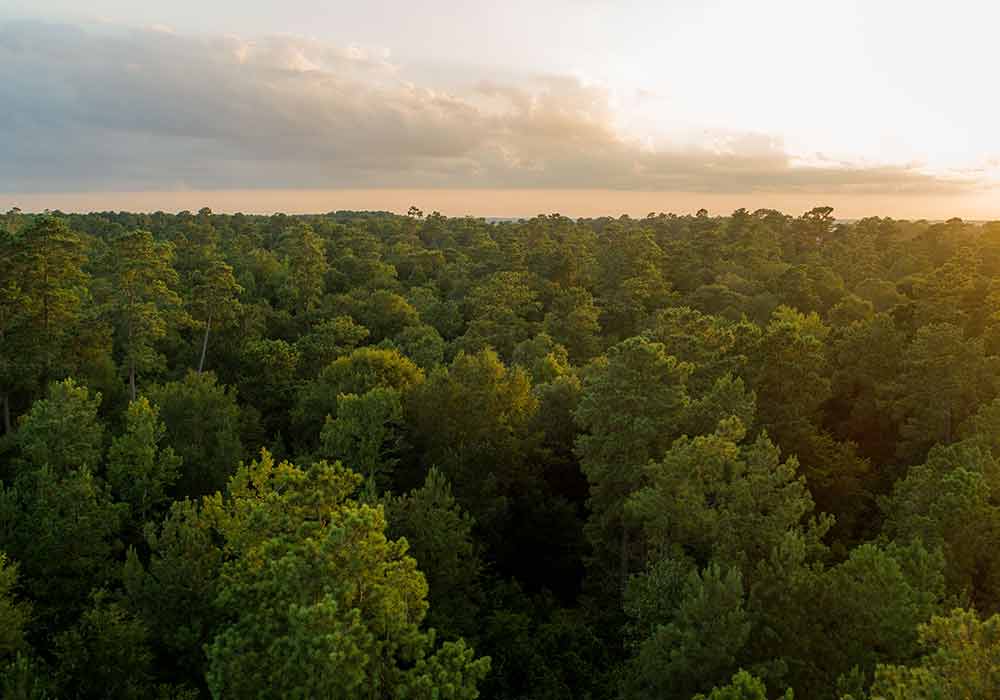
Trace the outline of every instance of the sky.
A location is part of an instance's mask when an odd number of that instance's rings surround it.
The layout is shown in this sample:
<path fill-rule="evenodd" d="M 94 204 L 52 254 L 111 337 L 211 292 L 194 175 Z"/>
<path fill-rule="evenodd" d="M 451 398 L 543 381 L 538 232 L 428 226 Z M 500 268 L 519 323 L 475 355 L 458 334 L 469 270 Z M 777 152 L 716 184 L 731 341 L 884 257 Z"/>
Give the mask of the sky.
<path fill-rule="evenodd" d="M 141 209 L 285 212 L 372 208 L 405 211 L 410 204 L 451 215 L 522 216 L 555 211 L 571 216 L 770 207 L 798 214 L 820 203 L 834 206 L 838 216 L 888 215 L 903 218 L 1000 219 L 1000 92 L 994 88 L 997 61 L 993 44 L 1000 5 L 976 0 L 933 1 L 861 0 L 549 0 L 269 1 L 0 0 L 0 209 Z"/>

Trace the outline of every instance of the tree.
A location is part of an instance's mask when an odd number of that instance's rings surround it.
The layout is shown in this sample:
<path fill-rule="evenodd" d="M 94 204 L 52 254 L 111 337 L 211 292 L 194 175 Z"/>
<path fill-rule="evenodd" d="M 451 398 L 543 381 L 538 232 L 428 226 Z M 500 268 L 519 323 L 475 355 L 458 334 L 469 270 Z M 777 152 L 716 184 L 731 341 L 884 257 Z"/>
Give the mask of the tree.
<path fill-rule="evenodd" d="M 662 343 L 668 354 L 693 365 L 693 370 L 687 384 L 695 395 L 710 391 L 715 382 L 727 374 L 741 374 L 747 362 L 745 349 L 740 346 L 741 337 L 756 330 L 747 323 L 737 324 L 719 317 L 705 314 L 688 307 L 669 307 L 655 313 L 643 335 L 651 341 Z"/>
<path fill-rule="evenodd" d="M 906 662 L 914 658 L 918 649 L 917 627 L 939 611 L 945 598 L 944 561 L 939 552 L 928 552 L 918 543 L 906 546 L 865 544 L 853 549 L 847 560 L 826 570 L 807 591 L 811 630 L 804 634 L 788 636 L 794 645 L 790 655 L 802 662 L 790 666 L 796 670 L 788 680 L 805 697 L 832 696 L 840 679 L 856 668 L 870 675 L 878 664 Z M 777 634 L 790 635 L 788 630 L 779 630 Z"/>
<path fill-rule="evenodd" d="M 370 331 L 365 327 L 357 323 L 349 316 L 340 315 L 334 318 L 320 321 L 307 333 L 299 337 L 294 344 L 300 358 L 298 365 L 300 375 L 306 378 L 313 378 L 324 368 L 342 356 L 349 354 L 369 337 Z"/>
<path fill-rule="evenodd" d="M 415 387 L 404 402 L 407 422 L 413 439 L 427 463 L 439 467 L 451 482 L 459 502 L 481 525 L 492 521 L 505 509 L 505 497 L 513 491 L 521 491 L 535 476 L 528 473 L 528 459 L 538 441 L 532 430 L 532 420 L 538 405 L 526 373 L 519 368 L 508 369 L 493 350 L 484 350 L 474 354 L 459 353 L 449 367 L 434 370 L 424 383 Z"/>
<path fill-rule="evenodd" d="M 119 568 L 113 557 L 120 547 L 118 534 L 128 506 L 113 503 L 105 486 L 84 467 L 60 474 L 46 465 L 20 474 L 12 486 L 0 486 L 0 548 L 17 561 L 26 584 L 32 592 L 38 623 L 35 629 L 41 638 L 47 633 L 61 629 L 83 607 L 87 594 L 93 589 L 109 584 Z"/>
<path fill-rule="evenodd" d="M 15 658 L 0 669 L 0 691 L 3 697 L 12 700 L 48 700 L 53 697 L 56 691 L 55 684 L 47 667 L 40 659 L 24 654 L 17 654 Z"/>
<path fill-rule="evenodd" d="M 831 394 L 828 365 L 823 343 L 830 332 L 815 313 L 805 315 L 787 307 L 779 307 L 761 336 L 749 338 L 750 364 L 746 373 L 748 382 L 757 395 L 758 417 L 761 424 L 769 430 L 779 444 L 787 447 L 818 424 L 821 407 Z"/>
<path fill-rule="evenodd" d="M 702 571 L 689 571 L 670 560 L 662 560 L 645 574 L 631 579 L 625 594 L 625 608 L 635 637 L 635 655 L 628 663 L 621 695 L 630 699 L 675 697 L 687 698 L 729 676 L 743 647 L 750 635 L 751 625 L 749 615 L 745 609 L 742 577 L 737 569 L 711 565 Z"/>
<path fill-rule="evenodd" d="M 245 455 L 241 438 L 242 414 L 234 389 L 218 383 L 213 372 L 197 373 L 190 370 L 182 380 L 151 386 L 147 392 L 151 401 L 159 407 L 159 417 L 165 427 L 163 442 L 179 457 L 180 471 L 177 480 L 170 492 L 177 497 L 200 497 L 223 489 Z"/>
<path fill-rule="evenodd" d="M 472 353 L 490 346 L 502 357 L 509 360 L 517 342 L 533 335 L 539 326 L 541 306 L 526 274 L 514 272 L 498 272 L 471 291 L 467 299 L 469 326 L 459 345 L 463 349 Z"/>
<path fill-rule="evenodd" d="M 62 220 L 49 216 L 34 217 L 30 224 L 16 232 L 0 232 L 0 345 L 0 392 L 5 432 L 11 432 L 10 397 L 14 390 L 22 388 L 34 391 L 47 385 L 57 374 L 73 367 L 71 348 L 77 341 L 77 334 L 88 298 L 87 289 L 88 277 L 82 269 L 86 259 L 83 242 Z"/>
<path fill-rule="evenodd" d="M 156 655 L 156 667 L 169 671 L 169 676 L 197 687 L 203 685 L 207 662 L 204 648 L 216 634 L 222 621 L 222 612 L 215 606 L 224 556 L 220 522 L 225 516 L 221 494 L 216 494 L 201 501 L 179 500 L 174 502 L 162 524 L 147 526 L 145 532 L 148 560 L 144 563 L 135 547 L 129 550 L 122 574 L 129 609 L 138 613 L 148 630 L 151 646 Z"/>
<path fill-rule="evenodd" d="M 429 371 L 441 364 L 444 360 L 446 344 L 439 332 L 432 325 L 420 324 L 406 327 L 392 339 L 391 344 L 423 370 Z"/>
<path fill-rule="evenodd" d="M 76 469 L 96 470 L 102 461 L 104 426 L 97 416 L 102 396 L 99 392 L 92 396 L 87 388 L 77 385 L 71 378 L 50 385 L 46 398 L 35 401 L 27 414 L 21 417 L 17 442 L 23 456 L 33 468 L 47 467 L 60 476 L 64 475 Z"/>
<path fill-rule="evenodd" d="M 363 347 L 330 363 L 316 379 L 304 385 L 298 393 L 291 418 L 296 429 L 296 438 L 300 446 L 306 449 L 313 447 L 319 439 L 327 416 L 336 417 L 339 403 L 338 397 L 343 394 L 363 395 L 373 389 L 380 388 L 392 389 L 404 395 L 424 380 L 424 372 L 409 359 L 393 349 Z"/>
<path fill-rule="evenodd" d="M 422 486 L 402 496 L 390 497 L 385 505 L 389 531 L 393 537 L 407 539 L 410 553 L 427 579 L 429 611 L 427 618 L 428 625 L 442 633 L 446 640 L 477 634 L 478 612 L 482 603 L 481 579 L 484 573 L 478 545 L 473 534 L 474 521 L 456 502 L 447 479 L 440 470 L 431 467 Z"/>
<path fill-rule="evenodd" d="M 894 396 L 893 409 L 900 424 L 901 437 L 897 450 L 898 457 L 905 463 L 917 463 L 935 443 L 948 443 L 955 440 L 960 425 L 973 414 L 980 405 L 993 399 L 997 394 L 997 357 L 986 357 L 981 339 L 966 339 L 960 328 L 950 324 L 932 324 L 920 328 L 906 352 Z"/>
<path fill-rule="evenodd" d="M 7 226 L 0 229 L 0 259 L 3 263 L 0 267 L 0 385 L 2 389 L 0 400 L 5 435 L 11 433 L 13 429 L 11 414 L 11 394 L 17 387 L 18 380 L 25 375 L 20 365 L 27 360 L 27 353 L 14 351 L 16 338 L 24 336 L 12 335 L 12 330 L 18 326 L 23 309 L 21 283 L 13 262 L 19 243 Z"/>
<path fill-rule="evenodd" d="M 870 693 L 871 700 L 907 700 L 911 698 L 975 698 L 983 700 L 994 700 L 1000 696 L 1000 616 L 995 615 L 982 622 L 973 611 L 956 609 L 946 616 L 934 616 L 930 622 L 919 626 L 919 636 L 926 653 L 917 665 L 911 666 L 879 666 Z"/>
<path fill-rule="evenodd" d="M 895 458 L 895 444 L 897 440 L 898 426 L 890 408 L 901 365 L 905 358 L 907 341 L 904 334 L 896 328 L 890 316 L 881 312 L 869 320 L 855 322 L 832 337 L 827 350 L 833 370 L 831 378 L 832 408 L 830 412 L 835 423 L 834 430 L 839 436 L 856 442 L 863 453 L 880 463 L 888 463 Z"/>
<path fill-rule="evenodd" d="M 566 347 L 572 360 L 577 363 L 589 360 L 598 352 L 600 345 L 600 311 L 589 291 L 580 287 L 571 287 L 558 293 L 544 319 L 544 330 L 558 342 Z"/>
<path fill-rule="evenodd" d="M 130 505 L 132 517 L 136 523 L 143 523 L 167 502 L 169 490 L 179 476 L 182 460 L 170 446 L 160 446 L 164 440 L 166 428 L 159 418 L 159 410 L 145 396 L 130 404 L 127 411 L 125 433 L 113 439 L 108 455 L 106 470 L 108 482 L 117 499 Z"/>
<path fill-rule="evenodd" d="M 729 418 L 720 422 L 714 434 L 679 438 L 660 460 L 650 462 L 646 468 L 646 485 L 629 496 L 625 508 L 627 514 L 642 526 L 648 550 L 677 558 L 689 558 L 701 567 L 712 561 L 736 568 L 747 576 L 792 534 L 810 551 L 821 551 L 820 539 L 831 524 L 826 518 L 807 524 L 804 519 L 813 513 L 813 501 L 803 478 L 797 474 L 797 463 L 794 457 L 781 461 L 778 448 L 763 434 L 750 444 L 741 444 L 746 431 L 738 418 Z"/>
<path fill-rule="evenodd" d="M 604 313 L 600 324 L 613 339 L 623 340 L 639 331 L 646 316 L 656 309 L 667 305 L 672 295 L 669 282 L 665 280 L 662 271 L 664 252 L 647 230 L 633 227 L 625 228 L 615 224 L 603 233 L 604 244 L 598 288 L 598 303 Z"/>
<path fill-rule="evenodd" d="M 407 328 L 419 324 L 420 317 L 416 309 L 403 297 L 397 293 L 386 290 L 378 290 L 369 294 L 365 294 L 358 305 L 357 317 L 362 324 L 371 331 L 372 339 L 377 342 L 397 335 Z"/>
<path fill-rule="evenodd" d="M 18 652 L 26 650 L 25 629 L 31 618 L 31 604 L 17 598 L 15 589 L 17 585 L 19 572 L 17 564 L 9 561 L 5 553 L 0 552 L 0 659 L 6 660 Z"/>
<path fill-rule="evenodd" d="M 109 290 L 106 304 L 109 316 L 114 324 L 127 370 L 132 401 L 137 399 L 136 373 L 153 369 L 163 360 L 154 347 L 155 342 L 166 335 L 169 315 L 182 303 L 174 288 L 178 281 L 178 275 L 172 266 L 173 248 L 169 243 L 157 242 L 149 231 L 135 230 L 122 234 L 116 238 L 107 261 Z"/>
<path fill-rule="evenodd" d="M 951 590 L 957 594 L 968 595 L 978 609 L 991 613 L 1000 610 L 1000 558 L 990 544 L 1000 532 L 1000 513 L 996 491 L 1000 469 L 994 459 L 970 440 L 948 446 L 936 446 L 930 452 L 924 464 L 913 466 L 895 485 L 891 495 L 881 500 L 885 519 L 883 529 L 886 535 L 900 541 L 919 541 L 931 547 L 942 547 L 946 558 L 946 574 Z"/>
<path fill-rule="evenodd" d="M 554 341 L 551 337 L 544 333 L 540 333 L 532 338 L 524 340 L 517 344 L 512 355 L 511 363 L 524 368 L 529 374 L 534 384 L 548 383 L 570 372 L 570 365 L 567 349 Z"/>
<path fill-rule="evenodd" d="M 324 277 L 328 269 L 325 248 L 322 240 L 308 224 L 300 223 L 283 230 L 281 241 L 281 252 L 288 271 L 282 291 L 286 307 L 298 314 L 310 313 L 317 307 L 323 294 L 325 285 Z"/>
<path fill-rule="evenodd" d="M 403 418 L 399 391 L 390 388 L 376 387 L 361 395 L 353 394 L 338 394 L 337 399 L 336 419 L 328 415 L 320 437 L 322 456 L 343 461 L 361 474 L 365 479 L 364 493 L 372 498 L 377 495 L 397 461 L 395 455 L 399 442 L 399 433 Z"/>
<path fill-rule="evenodd" d="M 78 624 L 55 638 L 56 676 L 58 684 L 78 698 L 107 698 L 111 700 L 130 700 L 149 697 L 152 683 L 151 672 L 151 656 L 146 641 L 146 630 L 144 625 L 119 604 L 111 601 L 105 592 L 99 592 L 92 596 L 91 605 L 83 614 Z"/>
<path fill-rule="evenodd" d="M 237 283 L 232 267 L 217 255 L 203 261 L 203 266 L 192 275 L 189 307 L 192 317 L 204 326 L 204 333 L 198 367 L 199 374 L 203 371 L 207 354 L 210 330 L 214 321 L 218 326 L 231 322 L 239 315 L 241 307 L 238 297 L 243 288 Z"/>
<path fill-rule="evenodd" d="M 629 542 L 635 537 L 624 519 L 624 502 L 644 484 L 646 463 L 664 454 L 674 438 L 682 432 L 686 410 L 690 401 L 685 384 L 694 367 L 666 354 L 662 345 L 635 336 L 611 348 L 606 359 L 585 376 L 583 392 L 576 412 L 576 419 L 581 431 L 576 446 L 582 469 L 590 484 L 590 517 L 587 528 L 599 565 L 607 574 L 614 571 L 620 587 L 633 569 L 636 554 Z"/>
<path fill-rule="evenodd" d="M 695 696 L 692 700 L 769 700 L 765 684 L 758 678 L 741 669 L 732 677 L 732 681 L 725 686 L 713 688 L 707 696 L 700 694 Z M 794 696 L 793 691 L 789 688 L 782 697 L 782 700 L 793 700 Z"/>
<path fill-rule="evenodd" d="M 296 378 L 300 358 L 295 346 L 281 339 L 261 339 L 247 342 L 242 349 L 241 366 L 238 383 L 239 395 L 256 407 L 261 413 L 272 432 L 281 430 L 287 423 L 287 416 L 294 402 L 299 385 Z"/>
<path fill-rule="evenodd" d="M 208 683 L 213 696 L 253 697 L 265 692 L 287 697 L 399 697 L 472 699 L 478 697 L 475 687 L 489 669 L 489 659 L 476 659 L 463 641 L 448 642 L 435 650 L 432 634 L 419 630 L 427 608 L 427 586 L 404 542 L 386 539 L 383 509 L 354 502 L 348 497 L 358 486 L 361 478 L 344 468 L 320 462 L 303 471 L 287 463 L 275 465 L 266 451 L 260 460 L 241 469 L 231 482 L 232 518 L 222 529 L 234 558 L 224 565 L 218 600 L 227 620 L 209 647 Z"/>

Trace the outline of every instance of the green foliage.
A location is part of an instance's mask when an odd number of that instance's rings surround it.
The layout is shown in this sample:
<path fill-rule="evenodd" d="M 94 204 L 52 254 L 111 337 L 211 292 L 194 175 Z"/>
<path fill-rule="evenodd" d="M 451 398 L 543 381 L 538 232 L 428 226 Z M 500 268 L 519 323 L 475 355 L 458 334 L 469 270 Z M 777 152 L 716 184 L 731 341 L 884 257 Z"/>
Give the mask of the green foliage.
<path fill-rule="evenodd" d="M 653 239 L 648 229 L 614 224 L 605 233 L 607 249 L 601 259 L 599 280 L 597 286 L 599 303 L 603 311 L 601 325 L 612 338 L 624 339 L 638 332 L 647 314 L 667 305 L 671 300 L 670 284 L 663 277 L 664 252 Z"/>
<path fill-rule="evenodd" d="M 173 492 L 180 497 L 197 497 L 222 490 L 244 455 L 244 448 L 241 440 L 242 418 L 235 391 L 219 383 L 212 372 L 198 373 L 189 371 L 182 380 L 152 386 L 146 392 L 152 402 L 159 407 L 159 416 L 166 428 L 163 441 L 180 459 L 180 474 Z"/>
<path fill-rule="evenodd" d="M 713 560 L 749 573 L 792 533 L 811 549 L 817 549 L 829 523 L 822 521 L 804 525 L 805 518 L 813 512 L 813 501 L 803 479 L 796 474 L 797 464 L 793 458 L 782 463 L 777 447 L 763 434 L 751 444 L 741 445 L 746 431 L 738 418 L 722 420 L 714 434 L 677 440 L 661 461 L 651 462 L 646 469 L 648 485 L 633 492 L 625 506 L 628 514 L 642 525 L 648 547 L 653 551 L 667 552 L 676 557 L 690 557 L 701 565 Z"/>
<path fill-rule="evenodd" d="M 427 620 L 429 626 L 438 630 L 447 639 L 475 634 L 477 630 L 477 613 L 481 603 L 481 578 L 484 572 L 474 535 L 472 518 L 459 507 L 452 494 L 450 485 L 439 469 L 431 468 L 422 486 L 404 495 L 388 499 L 386 510 L 390 535 L 399 538 L 405 538 L 409 545 L 409 550 L 427 579 L 430 609 Z"/>
<path fill-rule="evenodd" d="M 296 340 L 295 347 L 300 358 L 298 365 L 299 370 L 305 377 L 314 377 L 325 367 L 340 357 L 348 354 L 369 337 L 371 331 L 357 323 L 349 316 L 338 316 L 334 318 L 319 322 L 306 334 Z"/>
<path fill-rule="evenodd" d="M 980 405 L 993 399 L 997 393 L 997 357 L 986 357 L 982 341 L 964 339 L 961 329 L 951 324 L 937 324 L 921 327 L 905 353 L 893 406 L 901 426 L 901 439 L 896 452 L 907 463 L 918 462 L 935 443 L 950 443 L 956 438 L 959 426 L 973 414 Z"/>
<path fill-rule="evenodd" d="M 327 416 L 336 417 L 340 395 L 352 394 L 360 397 L 375 388 L 391 389 L 404 394 L 424 381 L 424 373 L 418 366 L 395 350 L 365 347 L 337 359 L 325 368 L 317 378 L 303 386 L 297 393 L 296 403 L 292 416 L 297 438 L 304 447 L 314 445 L 319 439 Z"/>
<path fill-rule="evenodd" d="M 769 700 L 765 684 L 758 678 L 745 671 L 740 670 L 732 678 L 731 682 L 725 686 L 713 688 L 707 696 L 700 694 L 695 696 L 692 700 Z M 794 696 L 793 691 L 789 690 L 782 696 L 782 700 L 793 700 Z"/>
<path fill-rule="evenodd" d="M 361 395 L 353 394 L 339 394 L 337 398 L 336 419 L 328 416 L 320 437 L 320 452 L 323 457 L 341 460 L 364 476 L 366 493 L 376 495 L 380 489 L 379 484 L 385 480 L 397 461 L 394 456 L 399 442 L 399 428 L 402 421 L 402 406 L 399 392 L 394 389 L 376 387 Z"/>
<path fill-rule="evenodd" d="M 636 651 L 628 666 L 621 694 L 626 698 L 686 698 L 700 690 L 704 690 L 729 675 L 743 646 L 749 637 L 751 626 L 749 616 L 745 609 L 742 577 L 737 569 L 724 569 L 714 564 L 702 571 L 692 571 L 684 577 L 675 564 L 667 560 L 657 564 L 647 573 L 631 579 L 625 595 L 625 609 L 631 619 Z"/>
<path fill-rule="evenodd" d="M 75 469 L 95 469 L 101 462 L 103 450 L 103 435 L 104 427 L 98 416 L 101 399 L 100 393 L 91 395 L 87 388 L 76 384 L 72 378 L 50 384 L 46 398 L 34 402 L 29 413 L 21 418 L 17 439 L 22 455 L 32 467 L 46 467 L 61 476 Z"/>
<path fill-rule="evenodd" d="M 295 399 L 298 386 L 296 379 L 299 360 L 299 354 L 294 346 L 281 339 L 250 340 L 243 347 L 238 385 L 239 395 L 259 410 L 268 420 L 269 427 L 276 432 L 288 424 L 283 415 L 288 412 Z"/>
<path fill-rule="evenodd" d="M 427 584 L 406 552 L 406 542 L 386 539 L 383 510 L 349 500 L 361 478 L 344 468 L 320 462 L 303 471 L 287 463 L 276 465 L 265 451 L 261 460 L 242 468 L 230 483 L 231 511 L 221 528 L 234 559 L 224 563 L 217 603 L 227 619 L 207 650 L 209 659 L 208 684 L 214 696 L 252 697 L 266 691 L 285 697 L 355 697 L 362 692 L 378 696 L 475 698 L 475 685 L 488 671 L 489 659 L 474 659 L 463 642 L 450 642 L 435 650 L 432 635 L 418 629 L 426 612 Z"/>
<path fill-rule="evenodd" d="M 1000 532 L 1000 514 L 994 489 L 998 486 L 998 467 L 991 456 L 969 442 L 932 448 L 925 463 L 911 468 L 905 477 L 897 481 L 891 496 L 883 499 L 886 534 L 902 541 L 914 540 L 943 549 L 947 563 L 946 573 L 952 592 L 969 596 L 978 609 L 989 612 L 1000 610 L 1000 557 L 990 545 Z"/>
<path fill-rule="evenodd" d="M 15 658 L 4 666 L 0 666 L 0 690 L 4 699 L 15 700 L 51 700 L 56 697 L 54 681 L 49 671 L 39 659 L 18 653 Z"/>
<path fill-rule="evenodd" d="M 582 468 L 589 482 L 591 515 L 588 525 L 590 539 L 598 552 L 603 552 L 604 566 L 615 572 L 621 584 L 633 567 L 634 552 L 630 548 L 630 529 L 624 521 L 624 502 L 645 482 L 645 467 L 648 462 L 663 455 L 683 429 L 682 417 L 690 401 L 685 384 L 694 367 L 666 354 L 664 345 L 636 337 L 612 347 L 605 361 L 598 364 L 585 375 L 583 391 L 575 415 L 581 432 L 575 444 Z"/>
<path fill-rule="evenodd" d="M 557 342 L 566 347 L 570 357 L 577 362 L 582 362 L 594 357 L 600 346 L 600 311 L 591 294 L 585 287 L 571 287 L 560 291 L 552 303 L 551 307 L 544 319 L 544 330 Z"/>
<path fill-rule="evenodd" d="M 822 405 L 831 395 L 828 365 L 823 343 L 830 331 L 816 314 L 804 315 L 786 307 L 782 307 L 775 311 L 771 321 L 760 335 L 749 340 L 750 365 L 748 375 L 750 385 L 756 393 L 759 422 L 780 441 L 793 438 L 803 432 L 808 432 L 810 424 L 815 424 Z"/>
<path fill-rule="evenodd" d="M 82 270 L 86 260 L 84 243 L 79 234 L 68 226 L 64 220 L 49 216 L 35 217 L 27 226 L 15 231 L 0 230 L 0 368 L 0 393 L 7 402 L 10 392 L 20 389 L 36 393 L 50 381 L 78 367 L 73 353 L 86 311 L 85 305 L 89 300 L 88 288 L 89 276 Z"/>
<path fill-rule="evenodd" d="M 149 697 L 151 683 L 150 668 L 152 658 L 146 643 L 146 627 L 118 603 L 113 602 L 103 593 L 95 593 L 92 597 L 91 605 L 71 629 L 57 636 L 54 643 L 55 675 L 58 684 L 77 698 L 107 698 L 111 700 L 127 700 Z"/>
<path fill-rule="evenodd" d="M 992 700 L 1000 696 L 1000 617 L 995 615 L 983 622 L 971 611 L 956 609 L 947 616 L 937 616 L 919 628 L 920 642 L 926 652 L 918 664 L 911 666 L 879 666 L 870 693 L 871 700 L 908 700 L 912 698 L 972 698 Z M 849 696 L 842 700 L 852 700 Z"/>
<path fill-rule="evenodd" d="M 150 515 L 158 511 L 168 500 L 168 491 L 178 477 L 182 458 L 175 454 L 172 448 L 160 446 L 165 434 L 164 424 L 160 421 L 158 408 L 142 397 L 130 404 L 126 416 L 126 429 L 124 434 L 113 439 L 108 455 L 106 470 L 108 482 L 117 499 L 130 505 L 132 518 L 138 523 L 144 523 Z"/>
<path fill-rule="evenodd" d="M 460 503 L 484 526 L 504 508 L 504 497 L 514 489 L 523 488 L 531 476 L 526 474 L 527 460 L 538 441 L 531 422 L 538 407 L 527 374 L 520 368 L 508 369 L 493 350 L 484 350 L 472 355 L 460 352 L 448 368 L 437 368 L 424 382 L 413 389 L 405 403 L 407 420 L 426 462 L 438 466 L 452 483 Z"/>
<path fill-rule="evenodd" d="M 116 567 L 113 556 L 120 547 L 118 534 L 128 506 L 113 503 L 106 487 L 85 468 L 61 475 L 44 466 L 19 475 L 12 486 L 0 486 L 0 548 L 19 563 L 22 577 L 36 604 L 36 612 L 42 629 L 58 628 L 84 601 L 90 590 L 107 584 L 115 577 Z"/>
<path fill-rule="evenodd" d="M 832 695 L 839 677 L 857 668 L 870 675 L 878 664 L 904 662 L 914 658 L 918 650 L 917 627 L 938 612 L 946 599 L 942 557 L 937 553 L 929 553 L 919 544 L 902 547 L 865 544 L 853 549 L 848 560 L 828 569 L 808 592 L 815 628 L 807 637 L 794 638 L 794 643 L 800 645 L 811 644 L 808 649 L 799 649 L 799 658 L 807 659 L 811 669 L 803 669 L 790 680 L 798 692 L 811 697 Z"/>
<path fill-rule="evenodd" d="M 204 648 L 215 634 L 221 621 L 221 615 L 215 606 L 223 558 L 219 522 L 223 513 L 221 497 L 215 496 L 201 505 L 191 500 L 175 501 L 160 527 L 147 526 L 145 536 L 149 553 L 148 562 L 143 564 L 136 549 L 130 549 L 123 571 L 123 580 L 130 608 L 138 613 L 147 627 L 152 646 L 159 656 L 158 665 L 173 669 L 177 677 L 195 685 L 202 685 L 207 664 Z"/>
<path fill-rule="evenodd" d="M 324 279 L 328 266 L 323 242 L 308 224 L 298 224 L 285 230 L 282 235 L 281 242 L 282 259 L 288 270 L 279 293 L 284 307 L 300 314 L 312 311 L 319 303 L 324 291 Z"/>
<path fill-rule="evenodd" d="M 932 618 L 958 605 L 988 616 L 1000 609 L 1000 384 L 1000 224 L 836 218 L 828 206 L 794 217 L 771 210 L 570 220 L 558 214 L 511 222 L 426 215 L 414 206 L 409 215 L 347 211 L 305 216 L 194 213 L 0 214 L 0 552 L 0 690 L 4 697 L 356 697 L 593 700 L 614 697 L 788 698 L 883 697 L 991 697 L 995 622 L 964 613 Z M 277 454 L 240 466 L 264 445 Z M 355 472 L 314 459 L 340 459 Z"/>
<path fill-rule="evenodd" d="M 199 261 L 199 268 L 193 271 L 188 282 L 190 293 L 188 304 L 189 313 L 198 322 L 204 325 L 204 333 L 198 369 L 199 373 L 204 369 L 209 341 L 209 335 L 213 326 L 222 327 L 232 323 L 241 314 L 242 310 L 238 297 L 243 290 L 236 280 L 233 268 L 217 255 L 209 252 Z"/>
<path fill-rule="evenodd" d="M 128 375 L 133 401 L 137 398 L 137 373 L 153 371 L 162 367 L 165 358 L 155 349 L 155 342 L 166 335 L 169 321 L 180 316 L 175 315 L 182 302 L 175 289 L 179 279 L 176 271 L 172 266 L 173 248 L 169 243 L 156 241 L 150 231 L 135 230 L 118 236 L 113 242 L 105 263 L 108 272 L 102 292 L 106 313 L 115 327 L 117 344 L 124 357 L 123 363 Z"/>
<path fill-rule="evenodd" d="M 509 359 L 517 343 L 535 334 L 538 327 L 541 306 L 537 300 L 537 295 L 530 285 L 528 275 L 516 272 L 498 272 L 472 290 L 467 299 L 469 323 L 467 330 L 458 346 L 470 353 L 486 348 L 493 348 L 502 358 Z"/>
<path fill-rule="evenodd" d="M 378 290 L 365 296 L 358 305 L 357 316 L 363 326 L 371 331 L 372 340 L 376 342 L 389 338 L 395 337 L 408 328 L 419 324 L 420 318 L 416 309 L 403 297 L 397 293 L 386 290 Z"/>
<path fill-rule="evenodd" d="M 483 648 L 491 655 L 493 671 L 482 686 L 484 698 L 528 698 L 532 700 L 570 700 L 615 697 L 615 689 L 608 670 L 612 652 L 597 635 L 592 623 L 579 611 L 560 609 L 547 596 L 529 597 L 517 585 L 500 583 L 492 587 L 487 594 L 490 610 L 482 612 L 479 623 Z"/>
<path fill-rule="evenodd" d="M 7 659 L 26 648 L 24 633 L 31 616 L 31 607 L 30 603 L 18 599 L 15 592 L 18 580 L 18 567 L 16 563 L 9 562 L 6 554 L 0 552 L 0 660 Z"/>
<path fill-rule="evenodd" d="M 410 359 L 422 369 L 429 371 L 443 362 L 446 348 L 446 343 L 439 333 L 433 326 L 425 324 L 408 325 L 394 337 L 391 342 L 402 354 Z"/>
<path fill-rule="evenodd" d="M 567 349 L 557 343 L 547 334 L 541 333 L 532 338 L 521 342 L 516 346 L 512 355 L 512 364 L 523 367 L 529 374 L 533 383 L 538 384 L 550 382 L 571 371 Z"/>

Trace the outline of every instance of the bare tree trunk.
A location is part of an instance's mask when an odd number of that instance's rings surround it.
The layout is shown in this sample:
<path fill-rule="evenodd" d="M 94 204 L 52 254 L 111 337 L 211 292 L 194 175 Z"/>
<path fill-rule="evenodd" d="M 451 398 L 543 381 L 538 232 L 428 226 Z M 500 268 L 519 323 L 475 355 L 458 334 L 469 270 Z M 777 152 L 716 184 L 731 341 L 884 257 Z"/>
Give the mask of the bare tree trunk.
<path fill-rule="evenodd" d="M 204 333 L 203 344 L 198 369 L 198 374 L 202 373 L 206 356 L 209 334 L 212 317 L 210 312 L 206 322 L 205 335 Z"/>

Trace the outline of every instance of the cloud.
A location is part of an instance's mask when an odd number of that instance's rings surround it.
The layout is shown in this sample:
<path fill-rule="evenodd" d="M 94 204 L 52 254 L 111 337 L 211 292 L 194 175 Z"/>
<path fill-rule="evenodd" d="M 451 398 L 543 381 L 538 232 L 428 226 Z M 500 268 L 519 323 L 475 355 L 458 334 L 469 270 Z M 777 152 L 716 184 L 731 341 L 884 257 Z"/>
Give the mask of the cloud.
<path fill-rule="evenodd" d="M 459 94 L 410 83 L 386 53 L 338 46 L 294 36 L 274 36 L 251 40 L 230 36 L 187 36 L 158 28 L 91 27 L 21 22 L 0 25 L 0 191 L 19 192 L 174 189 L 407 187 L 600 188 L 644 191 L 743 192 L 759 191 L 960 192 L 979 186 L 972 176 L 935 177 L 913 166 L 861 166 L 815 158 L 803 163 L 786 152 L 779 138 L 759 134 L 708 133 L 698 142 L 652 146 L 619 132 L 607 92 L 566 77 L 546 77 L 515 85 L 484 81 Z"/>

